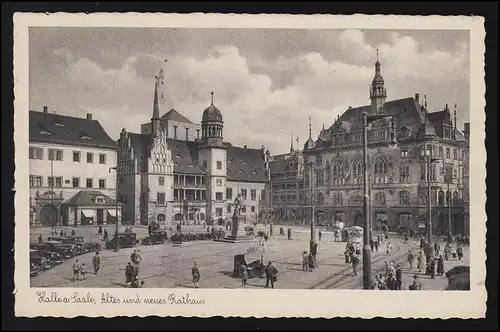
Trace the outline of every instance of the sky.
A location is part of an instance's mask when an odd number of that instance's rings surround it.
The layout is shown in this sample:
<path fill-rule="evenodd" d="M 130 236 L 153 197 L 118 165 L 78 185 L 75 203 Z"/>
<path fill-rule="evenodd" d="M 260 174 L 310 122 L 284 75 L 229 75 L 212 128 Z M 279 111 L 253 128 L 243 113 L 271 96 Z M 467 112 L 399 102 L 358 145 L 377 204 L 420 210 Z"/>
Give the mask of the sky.
<path fill-rule="evenodd" d="M 140 132 L 140 124 L 150 121 L 152 114 L 155 77 L 162 68 L 164 76 L 160 115 L 174 108 L 193 122 L 200 124 L 203 110 L 210 105 L 210 92 L 214 91 L 214 103 L 224 116 L 224 140 L 238 146 L 246 145 L 252 148 L 268 147 L 273 155 L 289 152 L 292 132 L 294 148 L 298 136 L 300 149 L 308 137 L 309 116 L 312 123 L 312 137 L 316 139 L 322 127 L 328 128 L 349 106 L 369 105 L 369 86 L 374 75 L 377 48 L 387 91 L 387 100 L 427 95 L 429 111 L 442 110 L 447 102 L 451 109 L 456 103 L 459 129 L 469 120 L 469 32 L 456 30 L 337 30 L 249 29 L 99 28 L 31 27 L 29 43 L 30 89 L 30 109 L 41 111 L 47 105 L 50 112 L 81 117 L 91 112 L 115 141 L 123 127 L 132 132 Z"/>

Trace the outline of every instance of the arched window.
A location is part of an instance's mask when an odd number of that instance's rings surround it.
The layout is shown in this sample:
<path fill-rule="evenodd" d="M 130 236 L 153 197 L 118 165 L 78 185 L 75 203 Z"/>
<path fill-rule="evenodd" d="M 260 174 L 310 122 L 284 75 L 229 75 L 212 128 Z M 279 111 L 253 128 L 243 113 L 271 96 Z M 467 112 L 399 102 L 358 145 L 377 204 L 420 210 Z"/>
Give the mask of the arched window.
<path fill-rule="evenodd" d="M 458 205 L 459 201 L 459 195 L 457 191 L 454 191 L 453 194 L 453 205 Z"/>
<path fill-rule="evenodd" d="M 399 192 L 400 205 L 404 206 L 409 205 L 410 201 L 410 196 L 408 191 L 404 190 Z"/>
<path fill-rule="evenodd" d="M 377 192 L 376 199 L 376 203 L 379 205 L 385 205 L 386 201 L 386 197 L 384 192 L 379 192 L 378 194 Z"/>
<path fill-rule="evenodd" d="M 387 160 L 383 157 L 379 157 L 381 158 L 376 159 L 374 165 L 374 175 L 375 183 L 386 183 L 387 176 L 388 172 L 388 164 Z"/>
<path fill-rule="evenodd" d="M 356 159 L 355 159 L 352 164 L 352 175 L 353 183 L 357 184 L 362 182 L 363 172 L 363 166 L 362 162 L 360 158 Z"/>
<path fill-rule="evenodd" d="M 438 204 L 439 206 L 443 206 L 444 204 L 444 194 L 443 190 L 440 190 L 438 196 Z"/>

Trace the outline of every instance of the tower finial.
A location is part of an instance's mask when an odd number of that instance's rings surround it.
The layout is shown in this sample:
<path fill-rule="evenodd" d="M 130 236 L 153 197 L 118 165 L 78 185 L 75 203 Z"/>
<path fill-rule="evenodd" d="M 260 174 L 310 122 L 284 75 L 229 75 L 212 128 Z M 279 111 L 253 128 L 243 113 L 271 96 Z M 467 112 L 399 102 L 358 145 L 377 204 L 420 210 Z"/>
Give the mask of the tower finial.
<path fill-rule="evenodd" d="M 313 138 L 312 137 L 311 121 L 311 117 L 309 117 L 309 139 Z"/>
<path fill-rule="evenodd" d="M 297 134 L 296 141 L 297 150 L 299 150 L 299 137 Z"/>
<path fill-rule="evenodd" d="M 211 95 L 211 105 L 215 104 L 214 103 L 214 93 L 212 90 Z"/>
<path fill-rule="evenodd" d="M 379 62 L 379 50 L 377 47 L 376 51 L 377 57 L 377 62 Z"/>
<path fill-rule="evenodd" d="M 426 110 L 427 108 L 427 97 L 428 96 L 424 95 L 424 106 Z"/>
<path fill-rule="evenodd" d="M 457 127 L 457 114 L 456 107 L 457 109 L 457 104 L 454 104 L 454 128 L 456 131 Z"/>

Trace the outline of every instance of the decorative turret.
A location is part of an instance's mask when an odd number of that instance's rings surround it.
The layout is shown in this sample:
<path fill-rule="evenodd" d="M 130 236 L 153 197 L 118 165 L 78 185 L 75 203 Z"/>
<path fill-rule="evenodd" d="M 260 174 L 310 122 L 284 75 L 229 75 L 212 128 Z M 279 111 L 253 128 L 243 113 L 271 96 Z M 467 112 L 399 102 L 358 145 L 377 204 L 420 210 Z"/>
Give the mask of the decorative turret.
<path fill-rule="evenodd" d="M 377 60 L 375 64 L 375 75 L 372 81 L 370 89 L 370 95 L 372 111 L 373 114 L 377 114 L 380 110 L 384 103 L 387 96 L 387 92 L 384 86 L 384 80 L 381 74 L 381 66 L 379 60 L 379 52 L 377 48 Z"/>
<path fill-rule="evenodd" d="M 304 149 L 310 149 L 314 148 L 315 143 L 314 142 L 312 139 L 312 135 L 311 120 L 311 116 L 309 119 L 309 138 L 306 142 L 304 146 Z"/>
<path fill-rule="evenodd" d="M 153 111 L 153 115 L 151 119 L 152 125 L 152 131 L 153 137 L 158 137 L 159 135 L 160 125 L 160 121 L 159 100 L 158 91 L 160 87 L 160 84 L 164 85 L 163 80 L 164 76 L 163 74 L 163 70 L 160 70 L 159 75 L 155 77 L 155 88 L 154 92 Z"/>
<path fill-rule="evenodd" d="M 222 146 L 223 136 L 223 120 L 221 111 L 214 105 L 214 94 L 215 93 L 211 92 L 211 105 L 204 110 L 202 118 L 202 142 L 209 145 Z"/>

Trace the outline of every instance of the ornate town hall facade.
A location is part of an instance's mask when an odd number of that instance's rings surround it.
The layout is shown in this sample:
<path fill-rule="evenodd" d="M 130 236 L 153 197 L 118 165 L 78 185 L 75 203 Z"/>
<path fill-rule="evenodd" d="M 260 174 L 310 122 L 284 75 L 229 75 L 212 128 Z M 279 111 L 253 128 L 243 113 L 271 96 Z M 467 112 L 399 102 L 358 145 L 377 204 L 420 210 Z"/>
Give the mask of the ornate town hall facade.
<path fill-rule="evenodd" d="M 329 128 L 321 130 L 316 140 L 312 138 L 311 131 L 301 153 L 297 152 L 289 158 L 272 162 L 271 169 L 284 174 L 272 174 L 273 204 L 275 216 L 310 219 L 311 209 L 311 182 L 312 177 L 316 219 L 321 223 L 330 223 L 336 220 L 342 221 L 349 225 L 362 225 L 363 183 L 363 135 L 362 113 L 393 115 L 393 120 L 383 118 L 371 123 L 368 128 L 368 171 L 370 183 L 371 213 L 373 228 L 386 224 L 391 230 L 401 226 L 416 228 L 426 226 L 428 176 L 430 175 L 432 220 L 434 230 L 444 234 L 451 219 L 453 233 L 468 232 L 468 218 L 464 218 L 464 198 L 467 202 L 468 175 L 468 149 L 466 145 L 467 138 L 458 129 L 456 123 L 456 110 L 452 113 L 447 104 L 442 111 L 428 112 L 426 99 L 421 100 L 418 94 L 411 98 L 386 101 L 387 93 L 378 58 L 375 64 L 375 74 L 370 89 L 371 104 L 359 107 L 349 107 Z M 429 175 L 427 169 L 426 154 L 432 157 Z M 392 133 L 397 141 L 396 149 L 390 144 Z M 291 175 L 294 183 L 282 185 Z M 291 189 L 290 195 L 280 195 L 281 191 Z M 302 166 L 298 165 L 303 157 Z M 463 131 L 468 136 L 468 130 Z"/>
<path fill-rule="evenodd" d="M 249 221 L 257 219 L 259 214 L 267 205 L 266 192 L 265 188 L 269 178 L 268 165 L 269 151 L 245 147 L 236 147 L 223 140 L 224 123 L 221 111 L 213 104 L 213 92 L 211 105 L 203 111 L 201 126 L 194 123 L 173 109 L 160 117 L 160 85 L 163 85 L 163 73 L 156 77 L 153 107 L 153 115 L 150 122 L 142 125 L 140 134 L 128 132 L 123 128 L 118 141 L 118 167 L 117 186 L 120 200 L 123 204 L 123 223 L 138 224 L 147 224 L 155 221 L 160 223 L 185 221 L 191 223 L 223 224 L 231 214 L 234 200 L 239 192 L 244 202 L 243 211 Z"/>

